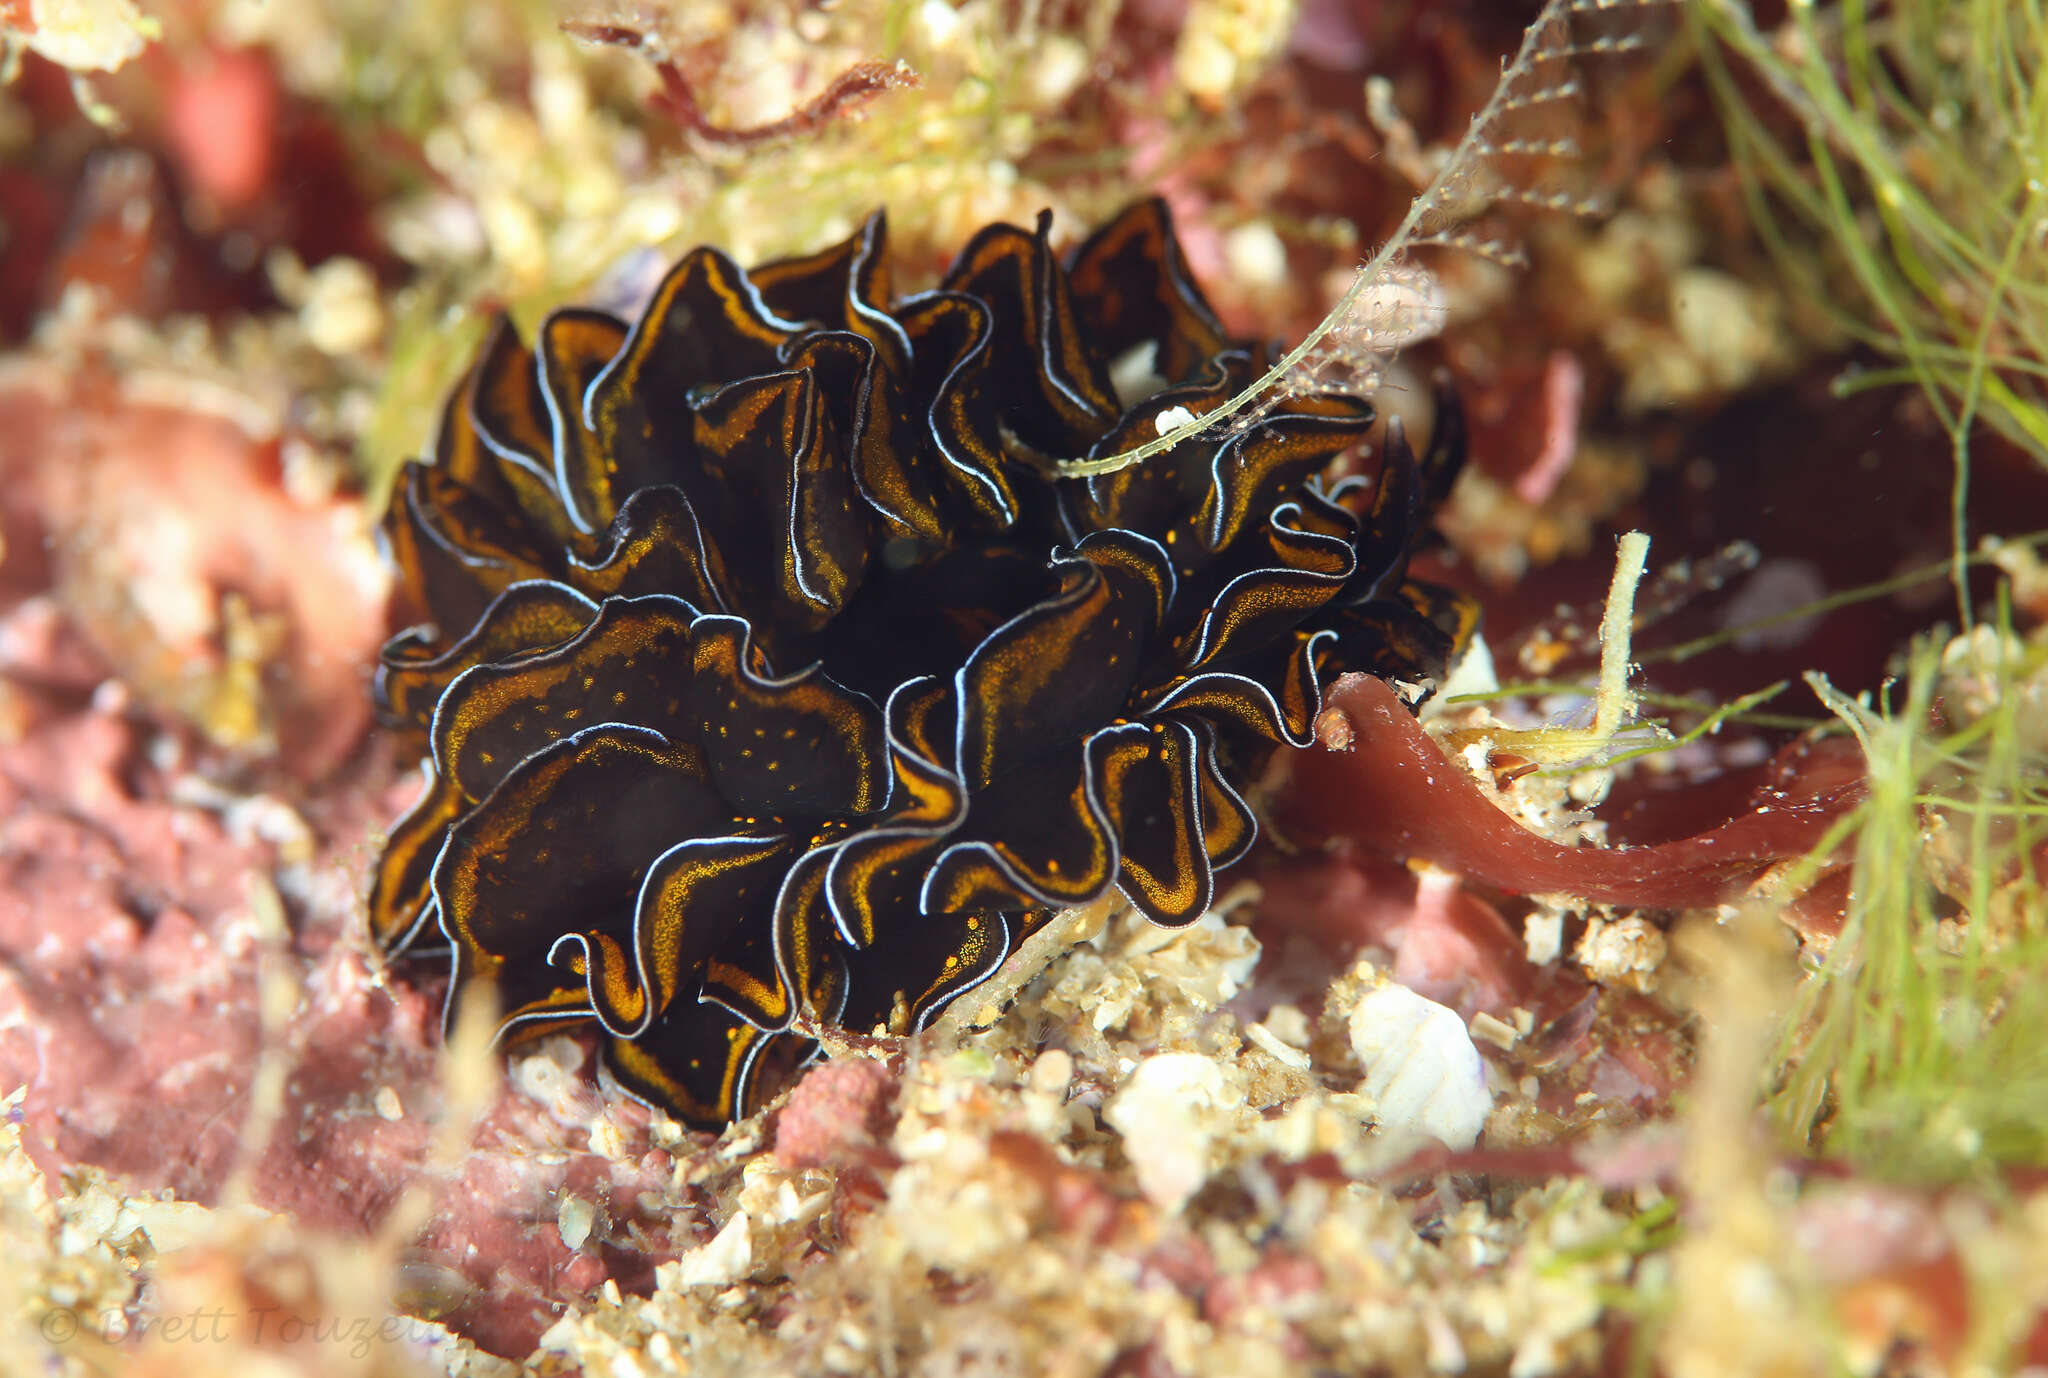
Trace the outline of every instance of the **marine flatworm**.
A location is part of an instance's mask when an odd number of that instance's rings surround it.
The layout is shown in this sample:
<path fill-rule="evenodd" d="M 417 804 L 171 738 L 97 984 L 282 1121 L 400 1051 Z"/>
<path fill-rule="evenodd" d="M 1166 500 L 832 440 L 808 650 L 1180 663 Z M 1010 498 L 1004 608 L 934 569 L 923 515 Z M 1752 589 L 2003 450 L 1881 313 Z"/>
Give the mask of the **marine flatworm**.
<path fill-rule="evenodd" d="M 633 324 L 584 308 L 556 311 L 528 345 L 501 321 L 447 408 L 428 461 L 405 466 L 386 525 L 407 589 L 429 618 L 385 647 L 375 690 L 381 715 L 426 744 L 426 792 L 393 830 L 374 879 L 370 923 L 383 950 L 445 954 L 454 996 L 475 981 L 495 985 L 508 1034 L 595 1022 L 609 1069 L 627 1089 L 699 1126 L 726 1122 L 758 1103 L 764 1053 L 803 1057 L 818 1026 L 912 1031 L 985 977 L 1052 911 L 1118 890 L 1157 924 L 1191 923 L 1256 833 L 1241 785 L 1277 744 L 1307 744 L 1326 682 L 1349 670 L 1419 680 L 1435 676 L 1470 623 L 1467 603 L 1406 576 L 1409 555 L 1463 460 L 1463 421 L 1445 388 L 1428 452 L 1418 459 L 1392 428 L 1375 483 L 1320 477 L 1371 425 L 1368 403 L 1336 392 L 1288 396 L 1257 422 L 1106 476 L 1058 480 L 1046 456 L 1110 457 L 1161 434 L 1162 413 L 1204 413 L 1258 375 L 1269 351 L 1228 337 L 1190 277 L 1162 202 L 1135 205 L 1060 261 L 1040 223 L 982 229 L 934 291 L 892 297 L 879 212 L 839 246 L 745 271 L 714 248 L 683 257 Z"/>

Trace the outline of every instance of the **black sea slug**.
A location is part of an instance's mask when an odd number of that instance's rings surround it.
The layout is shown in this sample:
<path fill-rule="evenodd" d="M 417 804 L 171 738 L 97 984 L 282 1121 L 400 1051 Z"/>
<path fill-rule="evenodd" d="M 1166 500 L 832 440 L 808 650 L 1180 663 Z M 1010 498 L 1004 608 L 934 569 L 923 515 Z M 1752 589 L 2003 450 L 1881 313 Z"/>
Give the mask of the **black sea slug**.
<path fill-rule="evenodd" d="M 1428 453 L 1418 460 L 1393 430 L 1373 485 L 1320 477 L 1370 426 L 1369 404 L 1336 392 L 1290 396 L 1253 424 L 1102 477 L 1057 479 L 1048 456 L 1114 456 L 1229 398 L 1268 364 L 1267 350 L 1227 336 L 1191 279 L 1160 201 L 1130 208 L 1061 262 L 1039 226 L 982 229 L 933 292 L 892 295 L 880 213 L 840 246 L 744 271 L 717 249 L 699 248 L 676 265 L 635 323 L 576 308 L 550 315 L 529 347 L 502 321 L 448 406 L 429 459 L 402 472 L 386 527 L 408 591 L 430 620 L 386 645 L 375 689 L 382 716 L 426 744 L 427 791 L 394 829 L 374 880 L 370 923 L 384 951 L 445 954 L 453 989 L 493 982 L 509 1033 L 597 1023 L 608 1068 L 626 1088 L 697 1126 L 719 1125 L 758 1103 L 764 1052 L 801 1059 L 819 1025 L 909 1032 L 988 975 L 1054 908 L 1094 901 L 1114 886 L 1155 923 L 1193 922 L 1257 830 L 1242 787 L 1277 743 L 1307 744 L 1325 684 L 1342 671 L 1433 678 L 1470 626 L 1468 603 L 1406 577 L 1407 558 L 1463 459 L 1462 417 L 1445 390 Z"/>

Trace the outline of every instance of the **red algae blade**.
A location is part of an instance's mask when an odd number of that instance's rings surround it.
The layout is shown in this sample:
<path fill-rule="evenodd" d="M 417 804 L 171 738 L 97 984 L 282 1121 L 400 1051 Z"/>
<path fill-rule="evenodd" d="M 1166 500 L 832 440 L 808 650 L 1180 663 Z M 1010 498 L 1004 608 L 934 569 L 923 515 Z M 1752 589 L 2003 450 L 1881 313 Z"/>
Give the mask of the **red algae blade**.
<path fill-rule="evenodd" d="M 1354 674 L 1339 680 L 1328 696 L 1325 718 L 1340 715 L 1349 728 L 1349 748 L 1311 747 L 1294 753 L 1273 810 L 1288 836 L 1304 842 L 1342 836 L 1382 850 L 1422 857 L 1483 882 L 1519 893 L 1567 892 L 1591 901 L 1660 907 L 1689 907 L 1725 902 L 1777 863 L 1807 853 L 1864 794 L 1860 779 L 1828 786 L 1813 795 L 1776 797 L 1716 827 L 1672 842 L 1607 850 L 1561 846 L 1530 831 L 1502 812 L 1420 727 L 1384 680 Z M 1343 739 L 1345 732 L 1318 730 L 1322 740 Z"/>

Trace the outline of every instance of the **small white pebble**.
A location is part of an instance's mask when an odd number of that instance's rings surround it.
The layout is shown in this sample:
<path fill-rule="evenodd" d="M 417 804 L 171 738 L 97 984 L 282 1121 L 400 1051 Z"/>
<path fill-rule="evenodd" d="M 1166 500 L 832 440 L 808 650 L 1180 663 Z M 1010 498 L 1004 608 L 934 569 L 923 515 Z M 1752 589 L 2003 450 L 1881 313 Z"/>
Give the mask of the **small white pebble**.
<path fill-rule="evenodd" d="M 1238 226 L 1224 237 L 1224 254 L 1233 281 L 1245 287 L 1258 288 L 1275 288 L 1286 282 L 1288 275 L 1288 263 L 1285 245 L 1271 225 L 1261 219 Z"/>
<path fill-rule="evenodd" d="M 1072 1056 L 1062 1049 L 1052 1048 L 1040 1054 L 1031 1067 L 1029 1078 L 1030 1089 L 1037 1094 L 1053 1098 L 1064 1098 L 1072 1078 L 1074 1068 Z"/>
<path fill-rule="evenodd" d="M 1526 956 L 1531 965 L 1544 966 L 1556 961 L 1561 953 L 1565 914 L 1555 909 L 1543 909 L 1525 918 L 1523 928 Z"/>
<path fill-rule="evenodd" d="M 106 716 L 118 716 L 127 711 L 133 698 L 127 686 L 118 679 L 109 678 L 100 682 L 95 688 L 91 696 L 90 705 L 94 713 Z"/>
<path fill-rule="evenodd" d="M 1087 48 L 1075 38 L 1062 34 L 1047 34 L 1040 37 L 1028 74 L 1029 88 L 1038 105 L 1043 108 L 1056 106 L 1067 99 L 1088 74 L 1090 56 Z"/>
<path fill-rule="evenodd" d="M 404 1118 L 404 1110 L 400 1097 L 393 1087 L 386 1085 L 378 1089 L 374 1097 L 374 1107 L 379 1116 L 386 1121 L 395 1122 Z"/>
<path fill-rule="evenodd" d="M 300 323 L 310 344 L 329 356 L 351 354 L 368 350 L 382 338 L 385 322 L 376 280 L 366 265 L 351 258 L 334 258 L 313 269 L 307 277 L 308 294 L 300 310 Z"/>
<path fill-rule="evenodd" d="M 1308 1048 L 1312 1038 L 1312 1030 L 1307 1015 L 1296 1005 L 1289 1003 L 1280 1003 L 1271 1008 L 1262 1022 L 1269 1031 L 1283 1042 L 1295 1048 Z"/>
<path fill-rule="evenodd" d="M 1188 93 L 1206 104 L 1214 105 L 1222 101 L 1237 82 L 1243 64 L 1218 24 L 1211 22 L 1190 22 L 1183 28 L 1174 58 L 1174 74 Z"/>

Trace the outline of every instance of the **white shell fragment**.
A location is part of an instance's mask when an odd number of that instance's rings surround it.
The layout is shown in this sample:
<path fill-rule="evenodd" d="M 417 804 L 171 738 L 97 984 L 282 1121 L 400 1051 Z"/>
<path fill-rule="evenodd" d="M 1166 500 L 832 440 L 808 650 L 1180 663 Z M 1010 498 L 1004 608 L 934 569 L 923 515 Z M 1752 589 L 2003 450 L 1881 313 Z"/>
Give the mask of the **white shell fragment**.
<path fill-rule="evenodd" d="M 565 1193 L 559 1202 L 557 1220 L 559 1234 L 564 1245 L 572 1251 L 580 1250 L 591 1234 L 596 1216 L 594 1203 L 585 1198 Z"/>
<path fill-rule="evenodd" d="M 1350 1014 L 1349 1033 L 1354 1052 L 1366 1070 L 1365 1089 L 1376 1099 L 1379 1131 L 1386 1136 L 1434 1139 L 1455 1150 L 1471 1149 L 1493 1105 L 1483 1062 L 1461 1018 L 1452 1010 L 1399 985 L 1388 984 L 1367 994 Z"/>
<path fill-rule="evenodd" d="M 669 1285 L 679 1287 L 728 1285 L 746 1277 L 753 1267 L 751 1221 L 747 1211 L 736 1212 L 709 1242 L 683 1254 L 672 1266 L 675 1270 Z"/>
<path fill-rule="evenodd" d="M 1162 1053 L 1143 1060 L 1103 1110 L 1104 1119 L 1122 1135 L 1142 1193 L 1165 1211 L 1176 1213 L 1205 1182 L 1210 1172 L 1212 1139 L 1227 1126 L 1232 1091 L 1221 1067 L 1212 1058 L 1196 1053 Z"/>

